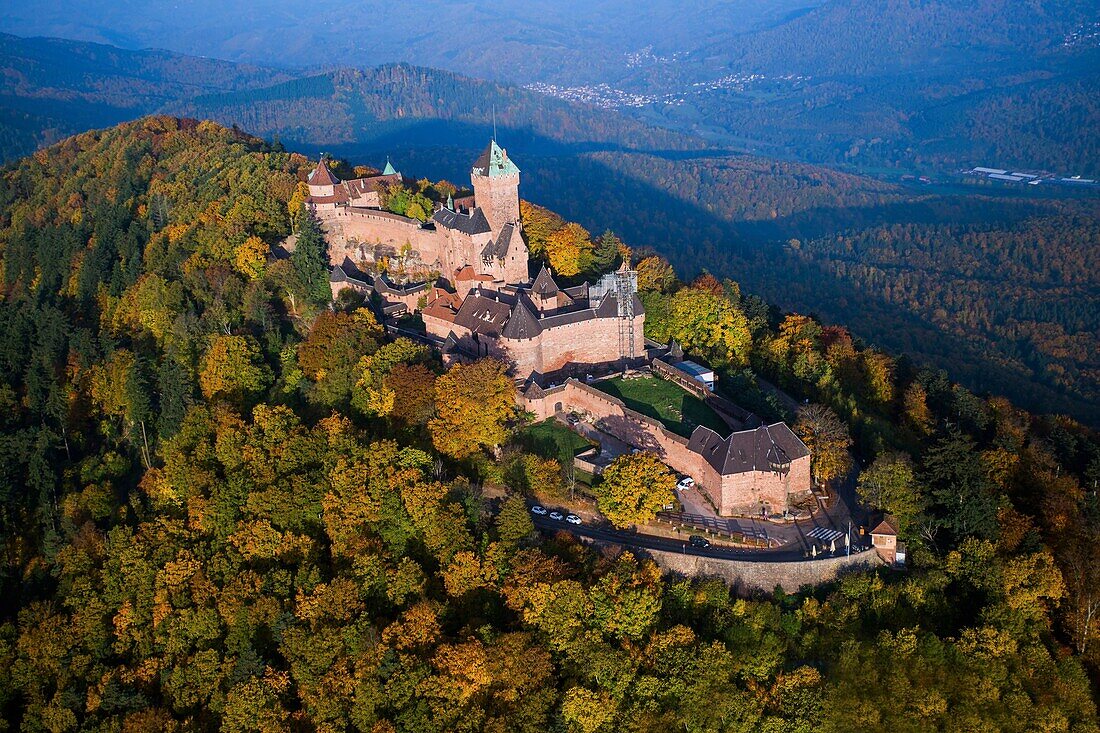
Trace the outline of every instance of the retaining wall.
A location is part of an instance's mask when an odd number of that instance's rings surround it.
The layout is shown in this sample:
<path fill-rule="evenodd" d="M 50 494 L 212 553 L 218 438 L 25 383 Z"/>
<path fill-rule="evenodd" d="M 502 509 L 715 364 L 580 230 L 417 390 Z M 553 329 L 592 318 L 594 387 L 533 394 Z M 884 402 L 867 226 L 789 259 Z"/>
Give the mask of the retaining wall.
<path fill-rule="evenodd" d="M 787 593 L 794 593 L 806 586 L 815 586 L 831 582 L 846 574 L 870 570 L 885 564 L 878 553 L 871 550 L 849 556 L 802 561 L 780 562 L 731 560 L 703 557 L 673 552 L 629 547 L 625 549 L 640 557 L 650 558 L 667 573 L 688 577 L 720 577 L 740 594 L 772 593 L 777 586 Z M 579 537 L 585 543 L 600 546 L 623 547 L 617 544 L 585 537 Z"/>

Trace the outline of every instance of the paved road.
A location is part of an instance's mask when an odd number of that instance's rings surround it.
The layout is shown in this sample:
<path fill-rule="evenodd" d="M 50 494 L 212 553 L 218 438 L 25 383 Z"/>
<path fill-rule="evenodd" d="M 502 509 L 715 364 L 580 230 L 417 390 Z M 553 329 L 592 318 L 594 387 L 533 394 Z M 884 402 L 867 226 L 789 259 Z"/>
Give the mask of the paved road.
<path fill-rule="evenodd" d="M 769 550 L 750 550 L 713 546 L 707 549 L 695 548 L 685 541 L 619 530 L 606 526 L 590 524 L 574 525 L 544 516 L 532 515 L 532 519 L 536 527 L 545 532 L 566 531 L 577 535 L 619 544 L 624 546 L 667 551 L 720 559 L 776 562 L 804 560 L 803 549 L 797 545 L 791 545 Z"/>

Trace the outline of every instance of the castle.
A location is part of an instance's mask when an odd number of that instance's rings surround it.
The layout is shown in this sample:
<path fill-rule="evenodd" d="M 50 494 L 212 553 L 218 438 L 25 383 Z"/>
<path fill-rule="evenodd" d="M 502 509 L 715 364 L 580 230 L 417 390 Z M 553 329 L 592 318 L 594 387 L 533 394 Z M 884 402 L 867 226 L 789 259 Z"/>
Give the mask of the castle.
<path fill-rule="evenodd" d="M 374 264 L 380 251 L 386 255 L 401 255 L 409 260 L 409 269 L 425 276 L 435 273 L 452 283 L 456 274 L 466 266 L 487 283 L 498 286 L 528 282 L 528 250 L 522 234 L 518 193 L 520 171 L 494 139 L 473 165 L 470 176 L 474 191 L 473 207 L 441 206 L 426 223 L 382 210 L 380 192 L 385 187 L 403 179 L 390 165 L 380 176 L 344 181 L 337 179 L 322 160 L 307 180 L 310 195 L 306 202 L 329 233 L 331 265 L 339 265 L 346 261 Z"/>
<path fill-rule="evenodd" d="M 425 223 L 380 209 L 383 190 L 403 179 L 389 164 L 381 175 L 344 182 L 336 178 L 322 160 L 308 178 L 310 207 L 325 229 L 332 266 L 330 282 L 334 298 L 345 288 L 376 296 L 386 319 L 418 312 L 425 330 L 416 336 L 435 345 L 447 363 L 491 356 L 508 364 L 517 384 L 517 403 L 542 419 L 571 410 L 587 413 L 615 437 L 636 448 L 653 451 L 676 470 L 694 477 L 720 514 L 786 510 L 793 497 L 806 495 L 810 488 L 809 451 L 784 423 L 733 432 L 726 438 L 702 426 L 697 427 L 689 439 L 669 432 L 660 422 L 627 408 L 624 403 L 586 384 L 590 374 L 645 364 L 663 372 L 674 368 L 656 358 L 666 354 L 647 345 L 644 335 L 645 312 L 637 293 L 637 274 L 625 268 L 605 275 L 596 283 L 561 288 L 545 265 L 532 278 L 519 204 L 519 169 L 494 139 L 471 167 L 472 199 L 466 207 L 449 199 Z M 400 258 L 404 271 L 425 276 L 408 284 L 393 283 L 386 274 L 368 275 L 361 268 L 378 270 L 381 258 Z"/>
<path fill-rule="evenodd" d="M 328 235 L 334 297 L 344 287 L 380 295 L 385 315 L 419 311 L 427 332 L 448 360 L 493 356 L 510 364 L 517 381 L 541 380 L 644 359 L 644 309 L 636 294 L 636 276 L 627 271 L 607 275 L 596 284 L 561 289 L 545 266 L 532 280 L 529 271 L 529 254 L 520 219 L 519 192 L 520 171 L 494 139 L 471 167 L 472 207 L 462 208 L 449 201 L 424 222 L 380 210 L 380 190 L 401 177 L 390 165 L 380 176 L 340 182 L 322 160 L 307 180 L 311 196 L 306 201 L 325 228 Z M 411 270 L 438 275 L 444 287 L 431 286 L 431 278 L 410 286 L 396 285 L 383 276 L 372 277 L 361 272 L 361 264 L 375 264 L 379 254 L 405 257 Z"/>

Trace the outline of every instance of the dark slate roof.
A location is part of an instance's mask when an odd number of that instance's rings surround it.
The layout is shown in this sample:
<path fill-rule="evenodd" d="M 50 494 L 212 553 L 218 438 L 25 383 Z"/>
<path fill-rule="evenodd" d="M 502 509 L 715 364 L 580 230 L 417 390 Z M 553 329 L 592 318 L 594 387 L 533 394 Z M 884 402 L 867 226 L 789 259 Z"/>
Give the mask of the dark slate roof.
<path fill-rule="evenodd" d="M 502 259 L 506 256 L 516 237 L 520 236 L 516 227 L 512 224 L 506 224 L 502 228 L 500 233 L 495 241 L 490 241 L 483 250 L 481 254 L 482 257 L 493 257 L 498 259 Z"/>
<path fill-rule="evenodd" d="M 495 336 L 500 334 L 511 314 L 511 309 L 509 305 L 503 302 L 485 297 L 471 292 L 463 301 L 454 319 L 455 324 L 464 327 L 474 333 L 482 333 Z"/>
<path fill-rule="evenodd" d="M 589 296 L 589 286 L 587 282 L 585 282 L 577 286 L 562 289 L 562 291 L 575 301 L 578 300 L 588 300 Z"/>
<path fill-rule="evenodd" d="M 544 329 L 567 325 L 581 322 L 598 317 L 594 310 L 588 308 L 557 313 L 541 318 L 540 323 Z"/>
<path fill-rule="evenodd" d="M 674 362 L 682 361 L 684 358 L 684 353 L 680 345 L 675 340 L 671 340 L 669 346 L 668 357 Z"/>
<path fill-rule="evenodd" d="M 455 212 L 444 208 L 436 211 L 431 220 L 446 228 L 456 230 L 468 235 L 491 233 L 491 228 L 484 214 L 480 208 L 473 209 L 469 215 Z"/>
<path fill-rule="evenodd" d="M 336 283 L 343 282 L 352 283 L 367 288 L 372 288 L 372 283 L 371 278 L 367 275 L 359 270 L 348 257 L 341 264 L 333 267 L 330 272 L 330 282 Z"/>
<path fill-rule="evenodd" d="M 529 305 L 526 296 L 521 296 L 513 308 L 507 323 L 502 332 L 503 337 L 511 339 L 525 339 L 532 338 L 540 334 L 542 329 L 538 318 L 533 308 Z"/>
<path fill-rule="evenodd" d="M 523 392 L 524 396 L 530 399 L 539 399 L 545 397 L 545 391 L 535 381 L 531 381 Z"/>
<path fill-rule="evenodd" d="M 554 280 L 548 268 L 544 264 L 532 284 L 530 289 L 533 294 L 547 298 L 556 296 L 559 291 L 558 286 Z"/>
<path fill-rule="evenodd" d="M 330 185 L 337 185 L 339 181 L 331 172 L 322 158 L 315 169 L 310 174 L 308 178 L 308 184 L 321 186 Z"/>
<path fill-rule="evenodd" d="M 375 282 L 376 289 L 381 293 L 390 293 L 400 295 L 407 295 L 426 290 L 431 286 L 430 282 L 424 281 L 413 284 L 398 285 L 388 281 L 383 277 L 378 277 Z"/>
<path fill-rule="evenodd" d="M 701 426 L 695 429 L 690 438 L 688 448 L 699 454 L 722 475 L 728 475 L 753 471 L 771 471 L 772 463 L 787 463 L 809 455 L 809 451 L 802 442 L 784 422 L 769 425 L 763 425 L 756 429 L 736 432 L 724 439 L 711 429 Z"/>

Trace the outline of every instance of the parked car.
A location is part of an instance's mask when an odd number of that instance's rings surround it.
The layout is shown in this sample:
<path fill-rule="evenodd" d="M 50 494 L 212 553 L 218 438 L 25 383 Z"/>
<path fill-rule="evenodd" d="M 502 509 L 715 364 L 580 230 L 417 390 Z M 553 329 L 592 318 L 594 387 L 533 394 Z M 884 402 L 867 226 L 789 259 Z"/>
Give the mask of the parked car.
<path fill-rule="evenodd" d="M 554 510 L 549 513 L 549 518 L 556 521 L 560 521 L 565 517 L 560 511 Z"/>
<path fill-rule="evenodd" d="M 694 547 L 701 549 L 709 548 L 711 544 L 709 540 L 699 535 L 691 535 L 688 542 Z"/>
<path fill-rule="evenodd" d="M 547 509 L 540 505 L 536 505 L 531 508 L 531 512 L 536 515 L 542 516 L 547 514 Z"/>
<path fill-rule="evenodd" d="M 578 516 L 572 513 L 565 516 L 565 521 L 571 524 L 578 525 L 582 524 L 582 519 Z"/>
<path fill-rule="evenodd" d="M 581 421 L 579 416 L 575 413 L 571 413 L 567 415 L 567 421 L 570 425 L 575 426 Z"/>
<path fill-rule="evenodd" d="M 695 481 L 690 477 L 684 477 L 676 484 L 676 489 L 679 491 L 685 491 L 690 489 L 695 486 Z"/>

